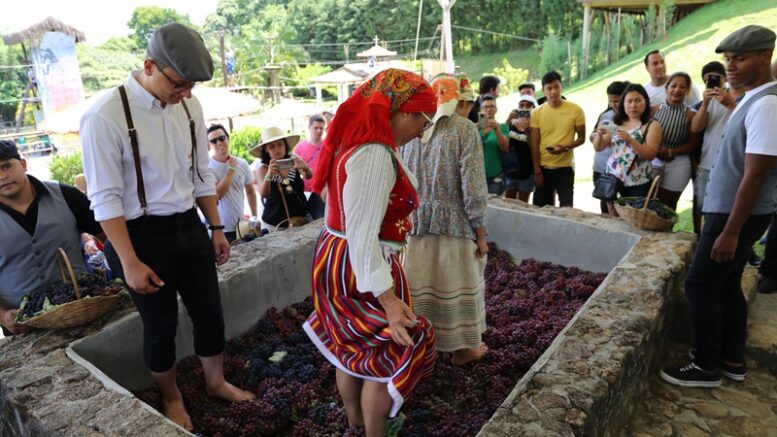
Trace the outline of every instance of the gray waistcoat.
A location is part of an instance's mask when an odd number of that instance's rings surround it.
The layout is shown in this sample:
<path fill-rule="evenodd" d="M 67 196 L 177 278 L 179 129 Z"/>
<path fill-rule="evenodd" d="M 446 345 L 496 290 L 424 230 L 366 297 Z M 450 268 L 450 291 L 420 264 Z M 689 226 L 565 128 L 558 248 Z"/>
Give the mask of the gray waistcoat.
<path fill-rule="evenodd" d="M 744 175 L 747 134 L 745 126 L 745 118 L 752 104 L 766 95 L 777 95 L 777 85 L 765 89 L 747 100 L 728 121 L 722 141 L 718 151 L 706 190 L 703 206 L 703 213 L 731 213 L 737 192 Z M 756 215 L 769 214 L 775 212 L 775 194 L 777 194 L 777 165 L 769 173 L 761 188 L 759 195 L 751 214 Z"/>
<path fill-rule="evenodd" d="M 32 236 L 18 224 L 14 219 L 4 212 L 0 211 L 0 305 L 5 308 L 17 308 L 24 295 L 39 287 L 60 279 L 55 253 L 57 247 L 62 247 L 68 255 L 74 268 L 84 272 L 85 268 L 80 246 L 80 234 L 76 227 L 76 221 L 63 196 L 57 182 L 42 182 L 48 191 L 48 195 L 41 195 L 38 207 L 38 218 L 35 231 Z"/>

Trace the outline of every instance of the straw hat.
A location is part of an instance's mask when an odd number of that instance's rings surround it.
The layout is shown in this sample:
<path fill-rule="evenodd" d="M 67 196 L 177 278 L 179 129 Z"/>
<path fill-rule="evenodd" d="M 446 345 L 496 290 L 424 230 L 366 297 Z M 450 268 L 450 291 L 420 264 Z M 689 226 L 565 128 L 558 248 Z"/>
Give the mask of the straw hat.
<path fill-rule="evenodd" d="M 263 146 L 269 143 L 282 139 L 286 139 L 287 152 L 291 152 L 294 147 L 300 140 L 300 135 L 285 134 L 282 129 L 272 126 L 263 130 L 260 141 L 258 144 L 250 148 L 249 153 L 255 157 L 260 158 L 263 150 Z"/>

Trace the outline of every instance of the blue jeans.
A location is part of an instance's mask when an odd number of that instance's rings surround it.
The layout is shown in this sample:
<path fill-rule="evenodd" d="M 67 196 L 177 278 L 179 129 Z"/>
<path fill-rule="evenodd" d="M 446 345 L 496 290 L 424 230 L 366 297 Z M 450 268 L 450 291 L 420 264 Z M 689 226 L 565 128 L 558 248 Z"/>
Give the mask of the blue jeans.
<path fill-rule="evenodd" d="M 491 178 L 487 178 L 487 189 L 489 194 L 495 194 L 501 196 L 505 190 L 504 181 L 501 175 Z"/>

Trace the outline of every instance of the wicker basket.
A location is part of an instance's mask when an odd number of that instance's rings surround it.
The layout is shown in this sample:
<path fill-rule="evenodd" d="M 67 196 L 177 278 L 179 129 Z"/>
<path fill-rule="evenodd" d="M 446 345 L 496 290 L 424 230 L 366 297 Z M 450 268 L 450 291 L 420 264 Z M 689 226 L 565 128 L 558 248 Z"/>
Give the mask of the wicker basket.
<path fill-rule="evenodd" d="M 625 203 L 628 198 L 618 199 L 614 204 L 616 210 L 623 219 L 632 225 L 640 229 L 654 231 L 671 229 L 677 221 L 677 217 L 676 213 L 671 219 L 666 219 L 661 217 L 654 211 L 648 209 L 649 201 L 657 197 L 659 177 L 658 175 L 652 182 L 643 207 L 638 209 L 630 206 Z"/>
<path fill-rule="evenodd" d="M 39 315 L 17 324 L 41 329 L 57 329 L 74 327 L 88 323 L 102 316 L 115 307 L 122 299 L 123 292 L 112 296 L 99 296 L 82 298 L 72 266 L 63 248 L 57 248 L 57 261 L 63 283 L 71 282 L 76 296 L 76 300 L 58 306 Z M 64 274 L 66 268 L 68 275 Z"/>

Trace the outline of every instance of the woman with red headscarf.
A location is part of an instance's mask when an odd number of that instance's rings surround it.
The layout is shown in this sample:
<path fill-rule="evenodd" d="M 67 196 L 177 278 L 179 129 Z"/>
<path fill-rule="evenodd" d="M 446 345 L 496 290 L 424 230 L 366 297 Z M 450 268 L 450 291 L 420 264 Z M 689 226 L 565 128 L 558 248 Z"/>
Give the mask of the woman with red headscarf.
<path fill-rule="evenodd" d="M 314 257 L 312 280 L 315 311 L 304 325 L 305 331 L 321 352 L 337 369 L 337 386 L 345 407 L 350 427 L 365 427 L 368 437 L 384 437 L 388 417 L 394 417 L 419 380 L 431 373 L 435 360 L 434 333 L 427 319 L 413 314 L 410 294 L 398 256 L 412 225 L 407 216 L 419 205 L 415 178 L 406 168 L 396 151 L 397 147 L 420 135 L 431 126 L 431 119 L 436 109 L 436 97 L 425 80 L 416 74 L 396 69 L 389 69 L 380 73 L 357 89 L 337 110 L 318 160 L 313 187 L 315 192 L 328 188 L 326 226 L 321 233 Z"/>

